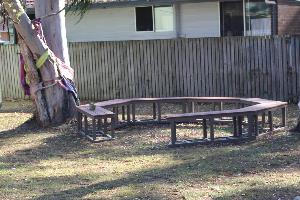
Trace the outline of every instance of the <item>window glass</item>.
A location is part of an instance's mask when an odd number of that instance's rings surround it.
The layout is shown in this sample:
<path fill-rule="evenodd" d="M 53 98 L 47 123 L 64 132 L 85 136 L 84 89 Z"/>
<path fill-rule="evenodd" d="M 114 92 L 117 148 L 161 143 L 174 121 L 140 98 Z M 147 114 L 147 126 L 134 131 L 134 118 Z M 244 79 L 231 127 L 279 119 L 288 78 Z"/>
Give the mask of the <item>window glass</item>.
<path fill-rule="evenodd" d="M 265 3 L 265 1 L 261 0 L 247 0 L 245 6 L 245 13 L 246 31 L 246 35 L 256 36 L 265 35 L 271 35 L 271 6 Z"/>
<path fill-rule="evenodd" d="M 9 36 L 8 28 L 7 23 L 6 19 L 5 21 L 1 16 L 0 19 L 0 44 L 3 43 L 8 42 L 10 37 Z"/>
<path fill-rule="evenodd" d="M 173 31 L 173 7 L 169 6 L 159 6 L 161 7 L 156 7 L 154 8 L 155 18 L 155 30 L 158 31 Z"/>
<path fill-rule="evenodd" d="M 221 2 L 220 6 L 221 10 L 221 32 L 222 36 L 240 36 L 244 35 L 244 28 L 243 9 L 243 3 L 244 2 L 241 1 L 237 2 Z"/>
<path fill-rule="evenodd" d="M 150 7 L 137 7 L 135 8 L 136 14 L 136 31 L 153 31 L 153 19 L 152 6 L 148 6 Z"/>

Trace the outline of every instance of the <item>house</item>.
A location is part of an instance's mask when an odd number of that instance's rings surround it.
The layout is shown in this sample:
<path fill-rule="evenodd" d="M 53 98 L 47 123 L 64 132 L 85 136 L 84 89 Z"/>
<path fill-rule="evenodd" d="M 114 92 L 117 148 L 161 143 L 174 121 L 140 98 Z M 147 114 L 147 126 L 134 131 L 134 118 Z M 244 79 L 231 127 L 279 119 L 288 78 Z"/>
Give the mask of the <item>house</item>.
<path fill-rule="evenodd" d="M 87 41 L 107 41 L 130 40 L 163 39 L 167 39 L 180 37 L 187 38 L 212 37 L 233 36 L 251 36 L 274 35 L 300 35 L 300 0 L 194 0 L 125 0 L 121 1 L 111 0 L 102 1 L 96 0 L 93 6 L 83 18 L 79 21 L 79 17 L 71 14 L 67 15 L 67 33 L 68 41 L 72 42 Z"/>
<path fill-rule="evenodd" d="M 106 41 L 139 40 L 181 38 L 216 37 L 229 36 L 252 36 L 277 35 L 300 35 L 300 0 L 95 0 L 90 10 L 81 18 L 75 14 L 69 13 L 66 18 L 67 36 L 69 42 Z M 33 19 L 34 16 L 34 0 L 26 0 L 26 4 L 28 12 Z M 1 40 L 7 40 L 10 35 L 7 29 L 1 33 Z"/>

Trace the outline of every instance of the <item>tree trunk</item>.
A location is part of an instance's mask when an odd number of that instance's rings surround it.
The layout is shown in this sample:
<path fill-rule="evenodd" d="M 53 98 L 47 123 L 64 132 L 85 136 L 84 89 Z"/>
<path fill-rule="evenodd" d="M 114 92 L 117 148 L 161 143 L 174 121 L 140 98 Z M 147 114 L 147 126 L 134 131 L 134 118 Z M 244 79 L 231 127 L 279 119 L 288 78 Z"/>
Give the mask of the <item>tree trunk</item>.
<path fill-rule="evenodd" d="M 65 0 L 35 0 L 35 14 L 36 18 L 42 18 L 41 21 L 43 26 L 44 34 L 48 46 L 54 53 L 54 54 L 68 65 L 70 65 L 68 50 L 66 33 L 65 18 L 65 10 L 61 11 L 65 6 Z M 58 14 L 49 16 L 51 14 L 59 12 L 62 11 Z M 48 16 L 50 17 L 43 17 Z"/>
<path fill-rule="evenodd" d="M 13 22 L 17 31 L 30 51 L 30 53 L 24 53 L 25 59 L 27 64 L 33 61 L 32 57 L 36 60 L 49 49 L 53 48 L 54 53 L 63 61 L 69 63 L 66 38 L 64 16 L 63 12 L 56 16 L 50 17 L 42 22 L 45 26 L 44 30 L 47 42 L 47 44 L 40 38 L 35 30 L 33 30 L 31 22 L 23 9 L 19 0 L 3 0 L 4 6 Z M 57 84 L 50 87 L 47 87 L 41 90 L 36 90 L 32 95 L 36 103 L 37 111 L 37 117 L 42 126 L 46 126 L 63 123 L 68 118 L 72 117 L 75 112 L 75 102 L 73 97 Z M 57 12 L 64 7 L 64 0 L 38 0 L 36 3 L 38 15 L 43 16 Z M 59 76 L 56 65 L 48 59 L 36 74 L 39 75 L 39 79 L 40 83 L 38 85 L 44 84 L 47 82 L 57 80 Z M 26 48 L 22 47 L 22 51 L 26 52 Z M 39 87 L 36 82 L 34 81 L 35 87 Z"/>

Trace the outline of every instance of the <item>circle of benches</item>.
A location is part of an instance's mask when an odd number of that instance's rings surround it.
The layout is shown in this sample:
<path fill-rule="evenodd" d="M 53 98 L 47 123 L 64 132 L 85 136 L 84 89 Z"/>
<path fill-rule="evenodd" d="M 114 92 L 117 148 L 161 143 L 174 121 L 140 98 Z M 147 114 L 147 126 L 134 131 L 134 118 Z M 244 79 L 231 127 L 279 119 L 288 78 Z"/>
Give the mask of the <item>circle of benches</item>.
<path fill-rule="evenodd" d="M 95 110 L 90 110 L 88 105 L 82 105 L 77 107 L 78 132 L 94 143 L 95 142 L 114 139 L 115 129 L 128 125 L 156 123 L 160 124 L 165 123 L 170 124 L 171 134 L 169 147 L 201 144 L 235 142 L 254 140 L 259 133 L 259 123 L 263 129 L 266 123 L 266 112 L 268 118 L 269 130 L 273 132 L 273 119 L 272 112 L 280 108 L 282 112 L 281 128 L 286 126 L 286 110 L 287 104 L 286 102 L 255 98 L 216 97 L 168 97 L 166 98 L 144 98 L 122 99 L 116 99 L 95 103 Z M 179 123 L 200 123 L 202 124 L 203 132 L 203 137 L 198 139 L 190 140 L 178 140 L 176 133 L 176 125 Z M 232 117 L 233 129 L 233 135 L 228 137 L 223 137 L 215 138 L 214 132 L 215 118 Z M 136 104 L 151 103 L 153 111 L 153 116 L 151 120 L 136 120 Z M 178 114 L 171 114 L 162 119 L 162 103 L 178 103 L 182 104 L 182 113 Z M 220 110 L 201 112 L 195 112 L 195 103 L 210 103 L 219 104 Z M 223 110 L 223 103 L 232 103 L 236 104 L 238 108 L 229 110 Z M 119 119 L 119 108 L 121 107 L 122 120 Z M 92 126 L 90 127 L 88 118 L 91 118 Z M 243 133 L 243 126 L 247 128 L 247 132 Z M 261 115 L 261 121 L 257 120 L 259 115 Z M 209 137 L 208 136 L 208 127 L 210 132 Z M 244 119 L 247 118 L 247 124 Z"/>

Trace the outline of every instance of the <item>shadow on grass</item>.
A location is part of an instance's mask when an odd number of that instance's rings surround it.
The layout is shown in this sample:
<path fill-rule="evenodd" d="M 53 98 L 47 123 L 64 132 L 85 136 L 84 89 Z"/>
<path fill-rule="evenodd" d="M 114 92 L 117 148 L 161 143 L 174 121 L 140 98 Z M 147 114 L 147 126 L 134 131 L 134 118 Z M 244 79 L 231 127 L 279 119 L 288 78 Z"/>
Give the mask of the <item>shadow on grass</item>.
<path fill-rule="evenodd" d="M 157 143 L 159 148 L 152 149 L 152 145 L 146 144 L 138 138 L 133 137 L 135 133 L 131 133 L 131 130 L 137 129 L 142 132 L 152 128 L 156 128 L 156 126 L 147 126 L 145 127 L 134 127 L 126 129 L 120 134 L 118 139 L 109 143 L 105 143 L 98 145 L 93 145 L 86 141 L 75 136 L 75 131 L 74 127 L 70 127 L 66 130 L 61 131 L 60 129 L 52 128 L 45 131 L 52 131 L 53 136 L 43 139 L 42 145 L 17 151 L 13 154 L 2 157 L 0 157 L 1 164 L 0 169 L 8 169 L 14 166 L 23 166 L 56 157 L 65 159 L 83 159 L 88 158 L 89 154 L 76 154 L 83 150 L 87 150 L 97 157 L 102 159 L 123 159 L 129 157 L 147 155 L 169 155 L 173 159 L 179 161 L 179 164 L 160 168 L 146 169 L 128 174 L 127 176 L 119 178 L 115 180 L 99 182 L 95 184 L 89 184 L 89 180 L 82 175 L 68 177 L 48 178 L 41 178 L 37 181 L 46 187 L 49 181 L 53 184 L 60 185 L 62 189 L 66 185 L 79 182 L 84 181 L 84 186 L 77 186 L 71 189 L 63 189 L 60 191 L 50 192 L 37 198 L 38 199 L 73 199 L 80 198 L 98 191 L 110 190 L 129 185 L 136 187 L 141 190 L 127 199 L 169 199 L 154 191 L 144 191 L 140 184 L 148 184 L 153 182 L 175 184 L 180 181 L 203 182 L 219 176 L 230 176 L 239 173 L 244 174 L 269 170 L 275 170 L 291 166 L 300 166 L 299 153 L 293 154 L 288 153 L 294 149 L 297 149 L 300 145 L 300 134 L 280 135 L 233 147 L 229 146 L 211 147 L 200 147 L 169 149 L 165 147 L 165 143 Z M 13 130 L 7 131 L 0 133 L 0 139 L 5 139 L 13 137 L 20 137 L 29 133 L 38 134 L 46 129 L 41 129 L 31 120 Z M 247 195 L 242 197 L 251 197 L 251 190 L 239 194 L 220 197 L 220 199 L 235 199 L 245 194 Z M 120 147 L 127 136 L 130 136 L 131 148 L 126 150 Z M 141 148 L 136 148 L 138 141 Z M 291 188 L 290 192 L 298 192 Z M 164 126 L 160 128 L 168 128 Z"/>
<path fill-rule="evenodd" d="M 98 191 L 112 190 L 125 186 L 132 185 L 139 190 L 143 188 L 141 185 L 154 183 L 166 183 L 174 185 L 181 181 L 201 182 L 210 180 L 219 176 L 229 176 L 237 174 L 259 173 L 266 171 L 273 171 L 291 166 L 300 166 L 299 154 L 288 154 L 291 150 L 297 148 L 300 144 L 300 134 L 293 134 L 295 135 L 282 136 L 268 140 L 268 139 L 254 143 L 250 143 L 243 145 L 238 148 L 214 147 L 209 153 L 201 154 L 202 147 L 192 148 L 166 149 L 159 149 L 155 151 L 151 151 L 136 149 L 131 149 L 127 156 L 149 155 L 160 154 L 168 154 L 172 155 L 174 160 L 180 160 L 179 164 L 175 164 L 171 166 L 151 169 L 146 169 L 131 173 L 124 177 L 109 181 L 105 181 L 94 184 L 89 184 L 87 179 L 86 185 L 47 194 L 41 196 L 35 199 L 75 199 L 80 198 Z M 45 142 L 49 145 L 26 150 L 31 152 L 28 156 L 26 151 L 22 153 L 18 152 L 19 155 L 24 156 L 32 160 L 50 159 L 53 155 L 68 159 L 67 154 L 78 151 L 82 148 L 94 149 L 84 145 L 81 141 L 75 140 L 72 135 L 64 134 L 49 138 Z M 93 153 L 99 157 L 107 156 L 113 159 L 124 156 L 124 149 L 115 149 L 109 152 L 109 149 L 101 149 Z M 73 181 L 84 179 L 84 175 L 71 177 L 71 178 L 52 180 L 52 184 L 61 184 L 61 188 Z M 220 197 L 219 199 L 238 199 L 242 196 L 240 199 L 253 199 L 251 190 L 231 196 Z M 148 199 L 168 199 L 167 197 L 159 196 L 160 194 L 154 192 L 147 194 Z M 271 187 L 270 191 L 283 191 L 287 190 L 296 194 L 296 190 L 292 188 L 281 188 L 277 190 Z M 147 199 L 143 193 L 137 193 L 135 198 L 131 197 L 128 199 L 141 198 Z M 262 190 L 262 198 L 253 198 L 256 199 L 268 199 L 271 192 L 264 194 Z M 39 180 L 45 185 L 47 185 L 48 178 Z M 210 147 L 205 147 L 208 152 Z M 261 191 L 257 191 L 257 194 Z"/>
<path fill-rule="evenodd" d="M 0 134 L 0 139 L 5 139 L 17 137 L 23 136 L 29 133 L 33 134 L 34 133 L 38 133 L 41 129 L 37 124 L 34 118 L 30 118 L 32 119 L 29 119 L 25 122 L 19 126 L 13 129 L 5 131 L 1 131 Z"/>
<path fill-rule="evenodd" d="M 274 148 L 269 149 L 265 148 L 261 149 L 264 152 L 257 151 L 253 151 L 253 149 L 261 148 L 261 145 L 250 145 L 243 150 L 234 151 L 215 154 L 214 153 L 204 158 L 194 157 L 194 159 L 187 159 L 183 162 L 169 167 L 151 169 L 147 169 L 132 173 L 125 177 L 114 180 L 101 182 L 84 186 L 43 195 L 35 199 L 77 199 L 93 193 L 96 191 L 103 191 L 110 190 L 129 185 L 133 185 L 140 188 L 153 182 L 157 184 L 164 183 L 175 185 L 179 182 L 191 181 L 197 183 L 210 180 L 219 176 L 228 176 L 240 173 L 244 174 L 256 172 L 258 173 L 267 170 L 274 170 L 288 166 L 294 162 L 299 164 L 299 155 L 276 155 L 277 150 Z M 220 197 L 217 199 L 273 199 L 275 198 L 269 195 L 273 192 L 284 192 L 287 190 L 296 195 L 299 190 L 295 188 L 279 188 L 279 191 L 275 188 L 269 188 L 270 192 L 266 193 L 262 188 L 252 190 L 259 190 L 254 194 L 259 194 L 261 191 L 261 197 L 254 197 L 251 190 L 229 196 Z M 271 153 L 275 153 L 272 157 L 272 160 L 264 156 Z M 291 145 L 291 149 L 299 145 L 299 137 L 297 137 L 298 144 Z M 170 153 L 178 154 L 177 150 L 170 150 Z M 276 142 L 283 138 L 278 138 L 274 145 L 278 146 Z M 175 159 L 180 159 L 185 156 L 179 156 Z M 184 152 L 184 149 L 178 149 L 180 150 Z M 150 199 L 156 198 L 150 196 Z M 172 196 L 168 199 L 174 199 Z M 144 196 L 140 196 L 142 200 Z M 287 151 L 286 148 L 283 152 Z"/>
<path fill-rule="evenodd" d="M 259 200 L 273 200 L 271 199 L 278 200 L 278 199 L 285 200 L 290 200 L 294 199 L 295 196 L 300 195 L 300 188 L 291 186 L 283 187 L 279 187 L 273 186 L 271 187 L 257 187 L 233 194 L 231 194 L 220 196 L 215 198 L 215 200 L 254 200 L 252 199 Z"/>

